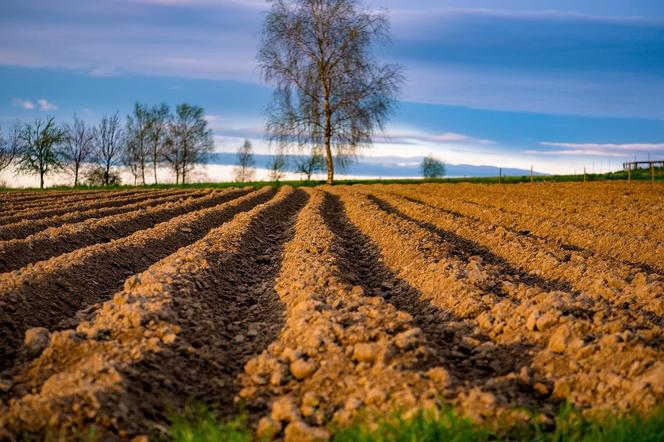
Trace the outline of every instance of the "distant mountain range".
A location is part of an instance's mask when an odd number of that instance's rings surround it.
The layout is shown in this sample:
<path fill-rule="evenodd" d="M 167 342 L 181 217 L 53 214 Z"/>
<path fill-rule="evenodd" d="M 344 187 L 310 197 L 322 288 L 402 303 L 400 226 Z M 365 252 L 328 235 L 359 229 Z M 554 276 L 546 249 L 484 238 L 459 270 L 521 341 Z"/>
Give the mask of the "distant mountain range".
<path fill-rule="evenodd" d="M 338 169 L 339 174 L 362 177 L 404 178 L 421 176 L 420 165 L 423 157 L 372 156 L 373 157 L 361 157 L 354 163 L 342 171 Z M 494 166 L 480 166 L 460 164 L 446 164 L 446 177 L 494 177 L 499 175 L 499 168 Z M 210 155 L 209 164 L 226 165 L 237 165 L 237 155 L 233 153 L 223 153 L 217 152 Z M 264 154 L 255 154 L 254 158 L 256 162 L 255 167 L 260 168 L 267 168 L 269 163 L 273 160 L 274 155 Z M 529 170 L 514 168 L 502 168 L 502 176 L 522 176 L 531 174 Z M 288 158 L 288 170 L 292 172 L 297 156 L 291 154 Z M 543 173 L 534 172 L 538 176 L 547 176 Z"/>

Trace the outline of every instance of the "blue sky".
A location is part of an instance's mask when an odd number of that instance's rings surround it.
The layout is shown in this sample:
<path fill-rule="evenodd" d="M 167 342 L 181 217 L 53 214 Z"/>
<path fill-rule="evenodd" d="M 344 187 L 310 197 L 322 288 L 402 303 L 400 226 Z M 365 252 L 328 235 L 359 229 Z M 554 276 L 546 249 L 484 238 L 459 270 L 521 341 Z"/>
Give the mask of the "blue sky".
<path fill-rule="evenodd" d="M 392 25 L 393 44 L 379 50 L 380 59 L 402 63 L 407 78 L 397 111 L 386 132 L 365 155 L 413 156 L 432 153 L 449 162 L 528 168 L 531 164 L 543 172 L 569 172 L 613 167 L 630 158 L 664 157 L 664 3 L 660 0 L 574 0 L 414 1 L 372 0 L 369 6 L 388 9 Z M 270 89 L 261 84 L 254 60 L 265 2 L 256 0 L 72 0 L 57 2 L 45 0 L 5 0 L 0 3 L 0 124 L 50 115 L 64 121 L 75 112 L 93 123 L 103 114 L 117 110 L 125 114 L 135 101 L 176 104 L 185 101 L 203 105 L 215 132 L 218 151 L 234 151 L 244 137 L 252 138 L 260 152 L 270 149 L 262 140 L 263 111 L 270 97 Z"/>

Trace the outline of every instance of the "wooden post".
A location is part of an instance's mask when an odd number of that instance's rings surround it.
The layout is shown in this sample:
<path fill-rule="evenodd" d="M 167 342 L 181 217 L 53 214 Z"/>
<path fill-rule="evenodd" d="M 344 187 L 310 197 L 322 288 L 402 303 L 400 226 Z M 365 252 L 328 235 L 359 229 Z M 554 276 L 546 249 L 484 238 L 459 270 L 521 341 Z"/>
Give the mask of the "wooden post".
<path fill-rule="evenodd" d="M 631 165 L 628 165 L 628 185 L 631 181 Z"/>
<path fill-rule="evenodd" d="M 651 179 L 653 186 L 655 182 L 654 167 L 654 162 L 652 162 L 650 163 L 651 169 Z"/>
<path fill-rule="evenodd" d="M 502 182 L 502 168 L 499 168 L 499 184 L 503 183 Z"/>
<path fill-rule="evenodd" d="M 533 167 L 531 164 L 530 175 L 530 182 L 533 183 Z"/>
<path fill-rule="evenodd" d="M 586 182 L 586 169 L 584 165 L 584 169 L 583 182 Z"/>

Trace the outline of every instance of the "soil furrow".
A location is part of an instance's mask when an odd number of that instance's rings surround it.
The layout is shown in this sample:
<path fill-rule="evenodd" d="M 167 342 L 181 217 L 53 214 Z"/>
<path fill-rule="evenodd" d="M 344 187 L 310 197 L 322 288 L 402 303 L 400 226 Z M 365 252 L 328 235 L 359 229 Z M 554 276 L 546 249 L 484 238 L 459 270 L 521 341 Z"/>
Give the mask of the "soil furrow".
<path fill-rule="evenodd" d="M 129 235 L 134 232 L 152 227 L 156 224 L 191 211 L 207 208 L 240 196 L 249 190 L 243 189 L 210 193 L 200 198 L 189 198 L 183 201 L 167 203 L 157 206 L 114 215 L 99 219 L 91 219 L 81 222 L 48 229 L 23 239 L 11 240 L 0 243 L 0 271 L 5 272 L 19 269 L 24 266 L 84 247 L 94 244 L 106 242 Z"/>
<path fill-rule="evenodd" d="M 93 192 L 75 195 L 64 195 L 37 201 L 19 204 L 9 204 L 5 206 L 8 210 L 2 215 L 9 215 L 22 210 L 33 209 L 31 210 L 42 209 L 46 209 L 54 207 L 67 205 L 73 203 L 94 200 L 102 200 L 106 198 L 113 198 L 123 196 L 129 196 L 140 195 L 141 193 L 150 192 L 145 190 L 135 190 L 131 191 L 107 191 Z"/>
<path fill-rule="evenodd" d="M 225 420 L 245 416 L 259 438 L 293 441 L 329 439 L 333 430 L 354 422 L 386 417 L 399 409 L 405 419 L 423 410 L 438 413 L 449 405 L 466 417 L 502 429 L 533 421 L 553 430 L 558 407 L 565 402 L 589 415 L 656 410 L 664 399 L 664 275 L 657 265 L 663 201 L 660 186 L 620 183 L 488 185 L 422 183 L 417 185 L 361 185 L 222 191 L 212 189 L 91 193 L 48 192 L 0 195 L 4 217 L 35 212 L 40 217 L 0 226 L 0 235 L 32 235 L 0 242 L 0 267 L 25 266 L 0 277 L 0 439 L 74 438 L 93 430 L 99 440 L 129 440 L 136 436 L 169 438 L 170 417 L 181 414 L 189 402 L 205 404 Z M 85 210 L 86 205 L 121 201 L 125 203 Z M 51 209 L 71 212 L 46 217 Z"/>
<path fill-rule="evenodd" d="M 290 238 L 296 213 L 305 202 L 305 193 L 283 187 L 274 199 L 236 217 L 221 227 L 213 230 L 201 240 L 181 250 L 127 281 L 124 288 L 100 308 L 92 320 L 81 323 L 76 330 L 54 333 L 46 350 L 19 375 L 14 378 L 13 394 L 20 393 L 0 419 L 0 425 L 17 434 L 44 434 L 48 426 L 56 434 L 71 434 L 92 424 L 101 438 L 129 438 L 134 435 L 165 431 L 169 411 L 182 409 L 188 398 L 217 404 L 222 412 L 236 411 L 233 402 L 234 380 L 246 360 L 262 351 L 277 335 L 283 321 L 282 307 L 272 285 L 279 269 L 283 245 Z M 53 411 L 66 408 L 73 411 L 68 416 L 54 415 Z"/>
<path fill-rule="evenodd" d="M 455 389 L 455 402 L 460 402 L 477 387 L 484 392 L 485 399 L 489 397 L 486 392 L 494 395 L 492 399 L 505 408 L 511 405 L 534 406 L 550 414 L 555 411 L 546 395 L 539 394 L 533 387 L 534 383 L 545 381 L 540 377 L 530 377 L 523 379 L 509 375 L 528 369 L 532 361 L 532 344 L 525 342 L 497 344 L 484 334 L 479 333 L 475 324 L 437 305 L 386 266 L 380 251 L 371 239 L 357 229 L 346 216 L 344 207 L 336 196 L 329 196 L 326 201 L 326 223 L 335 234 L 342 253 L 339 268 L 340 272 L 350 283 L 362 286 L 366 293 L 373 296 L 381 296 L 396 307 L 412 315 L 416 325 L 422 329 L 428 343 L 434 350 L 429 362 L 430 366 L 441 365 L 462 383 Z M 463 297 L 463 291 L 452 296 Z"/>
<path fill-rule="evenodd" d="M 440 208 L 437 199 L 418 194 L 398 200 L 399 196 L 391 197 L 381 193 L 381 197 L 389 199 L 406 210 L 411 216 L 427 220 L 440 228 L 473 240 L 492 250 L 502 258 L 530 272 L 537 273 L 548 278 L 566 281 L 577 291 L 595 299 L 604 299 L 615 307 L 631 312 L 635 308 L 651 321 L 663 327 L 664 307 L 664 282 L 661 275 L 655 272 L 642 273 L 640 268 L 617 263 L 610 259 L 605 259 L 574 248 L 561 247 L 543 238 L 538 238 L 498 227 Z M 634 318 L 629 322 L 633 322 L 639 318 Z"/>
<path fill-rule="evenodd" d="M 0 225 L 8 224 L 28 219 L 38 219 L 50 216 L 55 216 L 69 213 L 106 207 L 116 207 L 140 201 L 164 194 L 174 193 L 172 190 L 162 190 L 164 191 L 144 192 L 134 195 L 126 196 L 122 195 L 104 199 L 78 203 L 78 202 L 63 206 L 59 205 L 55 207 L 44 209 L 28 209 L 16 212 L 11 215 L 0 217 Z"/>
<path fill-rule="evenodd" d="M 270 188 L 256 192 L 213 207 L 185 214 L 146 230 L 140 230 L 129 236 L 107 243 L 87 247 L 28 267 L 20 271 L 0 276 L 0 370 L 14 364 L 25 331 L 33 327 L 43 327 L 54 330 L 73 327 L 94 312 L 94 304 L 105 301 L 111 294 L 120 289 L 124 280 L 131 275 L 143 271 L 152 264 L 202 237 L 211 229 L 227 221 L 238 212 L 245 211 L 266 200 L 274 193 Z"/>
<path fill-rule="evenodd" d="M 541 200 L 536 200 L 532 197 L 520 199 L 514 198 L 497 198 L 485 195 L 470 197 L 466 196 L 462 201 L 482 207 L 487 206 L 493 209 L 497 209 L 504 213 L 519 216 L 528 215 L 543 222 L 551 223 L 555 225 L 568 225 L 578 229 L 591 229 L 614 234 L 631 236 L 634 240 L 644 237 L 654 240 L 664 241 L 664 231 L 654 228 L 652 220 L 641 219 L 641 214 L 635 213 L 627 223 L 623 214 L 607 211 L 605 207 L 595 204 L 588 207 L 567 207 L 559 201 L 552 204 L 547 204 Z"/>
<path fill-rule="evenodd" d="M 448 247 L 444 242 L 437 246 L 426 230 L 407 220 L 383 211 L 365 195 L 354 190 L 337 188 L 333 191 L 340 195 L 352 223 L 376 244 L 387 267 L 421 293 L 422 298 L 462 319 L 465 326 L 470 325 L 476 335 L 464 338 L 464 346 L 471 352 L 479 351 L 485 346 L 480 333 L 491 338 L 490 349 L 497 345 L 530 346 L 532 363 L 518 372 L 507 373 L 508 386 L 521 375 L 528 379 L 535 377 L 538 391 L 558 399 L 567 398 L 577 405 L 626 409 L 637 407 L 649 408 L 664 396 L 664 390 L 653 388 L 647 381 L 630 383 L 622 382 L 623 378 L 632 376 L 631 367 L 649 368 L 657 373 L 664 368 L 657 363 L 662 357 L 660 338 L 661 328 L 633 323 L 619 311 L 608 309 L 586 296 L 558 291 L 547 291 L 512 282 L 510 275 L 502 275 L 478 257 L 464 268 L 457 264 L 454 257 L 440 252 Z M 499 293 L 474 290 L 463 281 L 475 281 L 475 286 L 504 277 L 502 298 Z M 654 374 L 646 369 L 642 375 L 645 379 Z M 517 361 L 519 354 L 512 356 Z"/>
<path fill-rule="evenodd" d="M 25 220 L 10 224 L 0 226 L 0 241 L 4 241 L 14 239 L 22 239 L 30 235 L 37 233 L 50 227 L 58 227 L 65 224 L 78 222 L 94 218 L 101 218 L 117 214 L 129 212 L 139 209 L 156 206 L 168 202 L 173 202 L 190 198 L 195 198 L 203 196 L 209 192 L 203 190 L 199 192 L 193 191 L 189 191 L 161 197 L 157 195 L 153 198 L 117 207 L 109 207 L 69 213 L 62 215 L 33 220 Z"/>
<path fill-rule="evenodd" d="M 3 203 L 5 202 L 9 203 L 34 202 L 62 196 L 79 195 L 84 195 L 89 192 L 98 193 L 110 193 L 118 191 L 53 191 L 50 190 L 46 191 L 18 192 L 3 193 L 2 197 Z"/>
<path fill-rule="evenodd" d="M 469 216 L 486 223 L 496 224 L 503 227 L 534 234 L 560 244 L 568 244 L 586 249 L 605 257 L 629 263 L 639 263 L 656 269 L 660 273 L 664 272 L 664 243 L 643 237 L 639 239 L 619 234 L 562 224 L 554 220 L 535 219 L 531 216 L 506 212 L 486 206 L 479 206 L 458 200 L 452 200 L 445 198 L 440 198 L 440 203 L 447 208 Z M 423 193 L 435 196 L 435 191 L 421 191 L 413 192 L 413 196 Z"/>
<path fill-rule="evenodd" d="M 393 285 L 393 275 L 372 259 L 370 245 L 350 231 L 338 201 L 318 190 L 307 189 L 312 198 L 297 219 L 295 237 L 286 246 L 284 258 L 276 289 L 286 307 L 286 324 L 277 342 L 272 344 L 259 356 L 249 361 L 241 378 L 244 387 L 239 396 L 248 403 L 254 419 L 261 417 L 257 426 L 258 435 L 265 437 L 284 437 L 288 440 L 308 440 L 327 437 L 327 431 L 320 426 L 329 421 L 345 426 L 368 409 L 386 414 L 398 408 L 410 412 L 420 407 L 434 411 L 440 409 L 440 396 L 451 398 L 459 384 L 445 367 L 437 364 L 442 357 L 415 324 L 411 316 L 386 302 L 387 294 L 400 290 Z M 477 399 L 489 397 L 478 390 L 463 395 L 465 405 L 479 418 L 486 410 Z M 360 279 L 366 277 L 377 283 L 364 284 Z M 366 270 L 357 272 L 357 266 Z"/>

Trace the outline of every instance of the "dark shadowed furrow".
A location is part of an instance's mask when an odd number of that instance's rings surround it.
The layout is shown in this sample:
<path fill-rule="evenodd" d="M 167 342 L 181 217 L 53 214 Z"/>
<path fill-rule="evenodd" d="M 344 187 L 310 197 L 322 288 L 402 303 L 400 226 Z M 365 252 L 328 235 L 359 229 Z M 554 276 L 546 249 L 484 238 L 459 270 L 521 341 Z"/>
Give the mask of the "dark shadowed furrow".
<path fill-rule="evenodd" d="M 4 241 L 14 239 L 21 239 L 50 227 L 57 227 L 66 224 L 79 222 L 87 219 L 98 218 L 129 212 L 143 208 L 151 207 L 170 202 L 174 202 L 188 198 L 194 198 L 203 196 L 208 192 L 204 190 L 198 192 L 194 191 L 179 192 L 174 194 L 167 194 L 166 196 L 154 195 L 154 197 L 137 202 L 117 207 L 107 207 L 76 212 L 33 220 L 25 220 L 10 224 L 0 226 L 0 241 Z"/>
<path fill-rule="evenodd" d="M 143 192 L 126 196 L 123 195 L 106 198 L 96 199 L 91 201 L 75 202 L 68 204 L 52 206 L 45 208 L 29 209 L 18 211 L 6 216 L 0 216 L 0 225 L 8 224 L 28 219 L 40 219 L 46 217 L 60 215 L 78 211 L 88 210 L 105 207 L 117 207 L 151 198 L 151 197 L 175 193 L 170 189 L 151 192 Z"/>
<path fill-rule="evenodd" d="M 518 381 L 505 381 L 502 377 L 530 364 L 532 356 L 529 350 L 532 345 L 526 342 L 514 345 L 492 344 L 489 351 L 473 352 L 471 347 L 464 345 L 464 338 L 472 337 L 480 345 L 485 342 L 491 342 L 487 336 L 474 332 L 472 323 L 463 323 L 463 319 L 449 310 L 437 306 L 435 300 L 429 299 L 398 275 L 383 262 L 380 249 L 364 234 L 353 225 L 346 216 L 344 207 L 336 196 L 328 195 L 324 209 L 326 222 L 337 238 L 341 255 L 339 270 L 349 283 L 362 286 L 368 295 L 382 297 L 399 309 L 412 315 L 416 325 L 424 331 L 427 341 L 434 351 L 428 363 L 431 367 L 442 366 L 461 382 L 447 399 L 458 402 L 457 396 L 467 393 L 474 387 L 493 389 L 502 406 L 514 405 L 542 407 L 548 401 L 530 387 Z M 552 413 L 554 408 L 549 406 L 547 410 Z"/>
<path fill-rule="evenodd" d="M 12 214 L 19 211 L 30 209 L 34 210 L 41 209 L 46 209 L 60 206 L 69 205 L 74 203 L 95 200 L 101 200 L 107 198 L 115 198 L 123 196 L 128 197 L 152 191 L 146 190 L 129 190 L 127 191 L 92 191 L 84 193 L 71 195 L 65 194 L 33 201 L 13 203 L 5 203 L 5 207 L 9 209 L 3 216 Z"/>
<path fill-rule="evenodd" d="M 93 219 L 77 223 L 49 229 L 23 239 L 0 242 L 0 271 L 6 272 L 19 269 L 25 265 L 43 260 L 84 247 L 94 244 L 106 242 L 126 236 L 136 231 L 149 228 L 159 223 L 188 212 L 213 206 L 244 194 L 248 191 L 247 189 L 214 192 L 200 198 L 191 198 L 177 203 L 166 203 L 162 205 L 120 214 L 98 219 Z"/>
<path fill-rule="evenodd" d="M 43 435 L 47 425 L 59 434 L 71 434 L 93 424 L 102 438 L 118 439 L 163 430 L 172 410 L 180 410 L 189 399 L 212 403 L 227 412 L 238 411 L 233 403 L 234 379 L 247 359 L 259 353 L 278 335 L 283 319 L 283 308 L 274 290 L 274 281 L 278 273 L 284 243 L 289 240 L 297 211 L 306 203 L 306 193 L 283 187 L 274 199 L 234 218 L 199 241 L 155 264 L 142 274 L 128 280 L 122 290 L 100 308 L 91 320 L 80 324 L 76 332 L 66 331 L 54 334 L 50 345 L 40 357 L 15 375 L 10 395 L 18 395 L 0 421 L 0 425 L 20 434 L 30 433 Z M 53 410 L 65 408 L 73 411 L 69 416 L 51 417 Z M 19 394 L 27 389 L 39 392 L 34 395 Z"/>
<path fill-rule="evenodd" d="M 120 288 L 127 277 L 144 270 L 152 264 L 202 237 L 211 229 L 231 219 L 234 215 L 266 200 L 274 193 L 271 188 L 265 188 L 259 191 L 217 206 L 183 215 L 149 229 L 139 231 L 128 237 L 78 250 L 0 277 L 0 358 L 3 368 L 10 366 L 14 361 L 25 331 L 32 327 L 45 327 L 51 329 L 60 329 L 74 326 L 94 311 L 94 307 L 75 316 L 77 311 L 103 301 Z"/>

